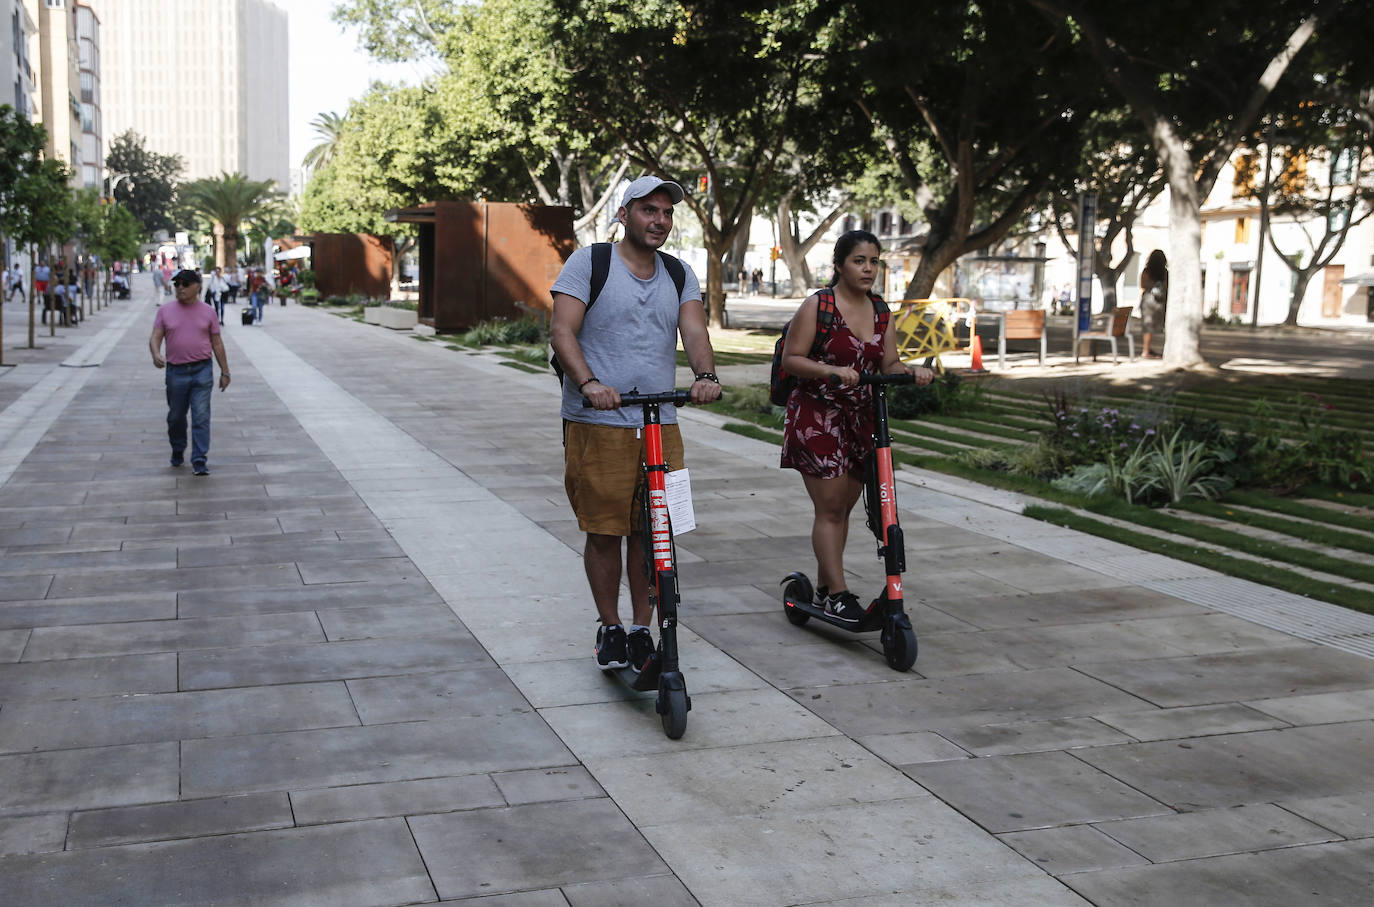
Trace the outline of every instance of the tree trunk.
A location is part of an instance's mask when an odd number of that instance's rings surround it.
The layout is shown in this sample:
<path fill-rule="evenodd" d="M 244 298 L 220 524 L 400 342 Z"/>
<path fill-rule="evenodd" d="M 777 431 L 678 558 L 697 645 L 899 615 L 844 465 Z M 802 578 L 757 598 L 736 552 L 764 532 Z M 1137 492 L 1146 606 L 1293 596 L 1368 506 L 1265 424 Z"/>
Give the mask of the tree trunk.
<path fill-rule="evenodd" d="M 1295 327 L 1298 325 L 1298 315 L 1304 299 L 1306 291 L 1315 270 L 1308 268 L 1295 268 L 1291 270 L 1294 275 L 1294 285 L 1293 294 L 1290 300 L 1289 309 L 1283 325 Z"/>
<path fill-rule="evenodd" d="M 1165 341 L 1162 363 L 1169 368 L 1191 368 L 1206 364 L 1200 352 L 1200 334 L 1203 312 L 1202 278 L 1200 257 L 1201 221 L 1198 188 L 1194 179 L 1190 156 L 1172 133 L 1161 143 L 1172 146 L 1161 156 L 1168 175 L 1170 195 L 1169 271 L 1165 328 Z"/>
<path fill-rule="evenodd" d="M 724 328 L 725 296 L 723 286 L 723 261 L 730 245 L 730 241 L 721 238 L 716 230 L 709 230 L 704 239 L 707 255 L 706 296 L 708 320 L 708 326 L 716 328 Z"/>

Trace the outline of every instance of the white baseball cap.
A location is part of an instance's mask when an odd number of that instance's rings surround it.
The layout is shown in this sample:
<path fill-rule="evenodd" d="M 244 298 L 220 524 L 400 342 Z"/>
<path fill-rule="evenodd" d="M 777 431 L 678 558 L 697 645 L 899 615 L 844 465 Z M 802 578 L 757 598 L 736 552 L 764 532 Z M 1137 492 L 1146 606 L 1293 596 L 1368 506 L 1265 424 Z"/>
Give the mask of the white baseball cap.
<path fill-rule="evenodd" d="M 634 180 L 629 186 L 624 194 L 621 204 L 621 208 L 627 208 L 632 201 L 645 197 L 660 189 L 667 191 L 673 204 L 681 203 L 685 194 L 682 188 L 678 183 L 651 175 L 644 175 Z"/>

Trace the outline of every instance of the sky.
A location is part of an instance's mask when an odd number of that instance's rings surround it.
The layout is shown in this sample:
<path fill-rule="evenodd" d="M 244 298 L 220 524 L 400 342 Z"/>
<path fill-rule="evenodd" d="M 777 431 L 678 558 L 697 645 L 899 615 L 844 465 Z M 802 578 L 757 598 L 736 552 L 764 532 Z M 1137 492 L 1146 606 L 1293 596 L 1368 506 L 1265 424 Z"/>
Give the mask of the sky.
<path fill-rule="evenodd" d="M 289 138 L 291 167 L 298 167 L 303 155 L 318 142 L 309 124 L 323 112 L 346 113 L 350 100 L 360 97 L 374 80 L 414 83 L 421 79 L 424 69 L 412 64 L 376 64 L 358 47 L 356 30 L 345 31 L 329 17 L 337 0 L 274 0 L 275 5 L 287 12 L 289 32 Z"/>

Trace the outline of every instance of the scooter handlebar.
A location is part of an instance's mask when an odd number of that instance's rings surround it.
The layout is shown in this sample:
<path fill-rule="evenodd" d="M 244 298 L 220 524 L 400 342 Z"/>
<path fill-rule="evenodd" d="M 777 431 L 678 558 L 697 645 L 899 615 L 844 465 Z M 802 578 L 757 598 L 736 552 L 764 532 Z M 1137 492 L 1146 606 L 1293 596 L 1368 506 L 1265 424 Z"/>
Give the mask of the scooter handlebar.
<path fill-rule="evenodd" d="M 915 378 L 912 374 L 905 372 L 899 373 L 860 373 L 858 385 L 893 385 L 914 383 Z M 839 377 L 831 374 L 826 380 L 830 385 L 837 386 L 841 383 Z"/>
<path fill-rule="evenodd" d="M 621 407 L 649 404 L 667 404 L 681 406 L 690 403 L 691 395 L 689 390 L 674 390 L 669 392 L 653 394 L 626 393 L 621 395 Z M 593 405 L 591 400 L 584 396 L 581 401 L 584 408 L 591 408 Z"/>

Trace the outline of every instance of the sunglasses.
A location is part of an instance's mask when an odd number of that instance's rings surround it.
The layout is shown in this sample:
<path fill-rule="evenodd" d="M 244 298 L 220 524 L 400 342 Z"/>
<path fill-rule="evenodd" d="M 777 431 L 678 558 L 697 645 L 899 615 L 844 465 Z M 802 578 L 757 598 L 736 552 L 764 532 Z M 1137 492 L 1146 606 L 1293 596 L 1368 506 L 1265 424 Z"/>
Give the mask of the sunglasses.
<path fill-rule="evenodd" d="M 184 280 L 173 280 L 173 286 L 179 288 L 193 286 L 198 285 L 190 281 Z"/>

